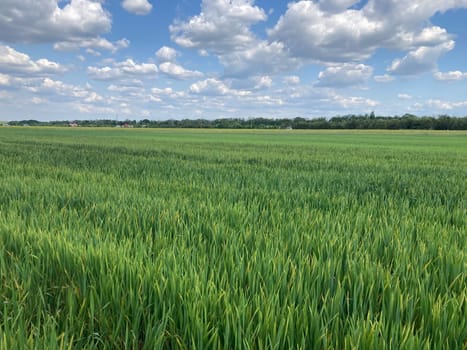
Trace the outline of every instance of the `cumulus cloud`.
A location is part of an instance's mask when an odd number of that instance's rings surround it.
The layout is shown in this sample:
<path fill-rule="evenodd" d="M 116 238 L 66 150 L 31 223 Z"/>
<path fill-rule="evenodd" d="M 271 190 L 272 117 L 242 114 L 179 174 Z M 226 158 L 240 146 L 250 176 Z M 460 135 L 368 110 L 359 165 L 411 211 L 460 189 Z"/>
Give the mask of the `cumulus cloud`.
<path fill-rule="evenodd" d="M 152 63 L 143 63 L 139 64 L 135 63 L 132 59 L 127 59 L 127 60 L 115 64 L 116 67 L 122 70 L 122 72 L 132 75 L 134 74 L 137 75 L 141 75 L 152 74 L 157 73 L 158 70 L 156 65 Z"/>
<path fill-rule="evenodd" d="M 44 78 L 44 75 L 24 74 L 26 75 L 18 74 L 4 74 L 0 73 L 0 88 L 11 90 L 23 90 L 35 93 L 38 91 L 37 86 Z"/>
<path fill-rule="evenodd" d="M 22 42 L 31 43 L 50 42 L 69 41 L 71 37 L 73 40 L 93 38 L 110 31 L 111 27 L 111 16 L 102 6 L 102 2 L 94 0 L 72 0 L 65 2 L 57 0 L 26 1 L 8 0 L 2 0 L 0 3 L 0 40 L 4 42 Z"/>
<path fill-rule="evenodd" d="M 459 7 L 467 7 L 467 0 L 456 1 L 452 0 L 427 2 L 423 0 L 413 1 L 409 4 L 398 0 L 380 1 L 371 0 L 360 9 L 347 8 L 355 1 L 337 0 L 316 2 L 304 0 L 290 3 L 286 12 L 269 32 L 270 38 L 283 43 L 293 56 L 313 61 L 332 62 L 360 61 L 368 58 L 380 47 L 404 51 L 415 50 L 419 47 L 436 47 L 450 42 L 451 36 L 442 28 L 429 25 L 429 18 L 436 13 Z"/>
<path fill-rule="evenodd" d="M 436 99 L 432 99 L 428 100 L 427 104 L 429 107 L 438 109 L 443 110 L 452 110 L 458 108 L 467 107 L 467 101 L 459 101 L 457 102 L 447 101 Z"/>
<path fill-rule="evenodd" d="M 131 77 L 132 76 L 153 76 L 159 71 L 156 65 L 152 63 L 143 63 L 139 64 L 135 62 L 131 59 L 126 60 L 121 62 L 114 63 L 112 67 L 106 66 L 102 67 L 98 67 L 90 66 L 87 70 L 90 77 L 96 80 L 113 80 Z"/>
<path fill-rule="evenodd" d="M 0 86 L 9 86 L 11 82 L 11 77 L 7 75 L 3 74 L 0 73 Z"/>
<path fill-rule="evenodd" d="M 344 108 L 365 108 L 374 107 L 378 105 L 379 103 L 373 99 L 355 96 L 345 96 L 337 95 L 337 94 L 333 96 L 332 101 Z"/>
<path fill-rule="evenodd" d="M 111 107 L 105 106 L 98 106 L 91 104 L 87 104 L 78 102 L 72 104 L 72 108 L 80 113 L 92 115 L 94 117 L 99 116 L 103 116 L 107 118 L 109 116 L 113 116 L 118 113 L 128 115 L 132 113 L 125 109 L 120 108 L 117 110 Z"/>
<path fill-rule="evenodd" d="M 298 62 L 289 57 L 282 43 L 259 39 L 251 30 L 252 26 L 267 19 L 267 15 L 262 8 L 254 5 L 254 0 L 203 0 L 200 14 L 184 22 L 176 22 L 170 26 L 171 36 L 176 43 L 183 47 L 197 49 L 201 55 L 206 56 L 209 52 L 217 55 L 224 68 L 225 77 L 245 77 L 253 75 L 267 75 L 285 71 L 297 67 Z"/>
<path fill-rule="evenodd" d="M 107 87 L 107 90 L 111 92 L 122 93 L 132 95 L 140 95 L 144 90 L 144 88 L 140 86 L 130 85 L 124 83 L 122 84 L 112 84 Z"/>
<path fill-rule="evenodd" d="M 89 96 L 90 92 L 86 89 L 82 87 L 65 83 L 59 80 L 55 80 L 48 78 L 44 78 L 38 90 L 40 92 L 53 92 L 59 95 L 74 97 L 81 98 L 86 98 Z"/>
<path fill-rule="evenodd" d="M 31 100 L 32 103 L 36 105 L 41 104 L 47 103 L 48 101 L 48 100 L 34 96 Z"/>
<path fill-rule="evenodd" d="M 249 48 L 242 50 L 224 54 L 219 57 L 220 61 L 225 67 L 225 75 L 231 77 L 238 77 L 262 74 L 276 74 L 281 72 L 288 71 L 299 66 L 299 62 L 297 60 L 290 58 L 284 48 L 283 44 L 276 42 L 269 43 L 266 41 L 259 41 Z"/>
<path fill-rule="evenodd" d="M 134 14 L 139 15 L 146 15 L 150 13 L 152 9 L 152 6 L 150 2 L 146 0 L 124 0 L 122 3 L 122 7 L 127 11 Z"/>
<path fill-rule="evenodd" d="M 208 50 L 218 54 L 235 51 L 244 48 L 248 48 L 256 40 L 250 29 L 250 26 L 259 22 L 265 21 L 267 17 L 264 11 L 260 8 L 254 5 L 254 0 L 203 0 L 201 6 L 201 13 L 185 22 L 176 22 L 170 26 L 172 40 L 182 47 Z"/>
<path fill-rule="evenodd" d="M 444 81 L 457 81 L 467 79 L 467 72 L 462 72 L 458 70 L 454 71 L 444 72 L 435 72 L 434 76 L 437 80 Z"/>
<path fill-rule="evenodd" d="M 204 75 L 201 72 L 188 70 L 177 64 L 172 62 L 165 62 L 159 65 L 159 71 L 170 77 L 179 80 L 184 80 L 194 78 L 198 78 Z"/>
<path fill-rule="evenodd" d="M 250 103 L 262 106 L 281 106 L 285 104 L 285 102 L 282 98 L 278 96 L 262 95 L 257 95 L 255 96 L 249 96 L 245 99 Z"/>
<path fill-rule="evenodd" d="M 0 72 L 21 75 L 42 75 L 62 73 L 66 71 L 66 68 L 56 62 L 43 58 L 34 61 L 26 54 L 20 52 L 8 46 L 0 45 Z"/>
<path fill-rule="evenodd" d="M 305 59 L 328 62 L 337 62 L 351 60 L 361 60 L 367 58 L 374 51 L 378 41 L 377 34 L 380 30 L 381 23 L 367 19 L 362 11 L 349 10 L 334 14 L 330 14 L 322 10 L 319 4 L 311 1 L 301 1 L 294 3 L 290 3 L 287 11 L 280 19 L 274 28 L 268 32 L 272 39 L 283 43 L 290 51 L 293 56 Z"/>
<path fill-rule="evenodd" d="M 394 77 L 390 75 L 386 74 L 382 75 L 378 75 L 374 76 L 374 80 L 377 82 L 384 83 L 390 82 L 394 80 Z"/>
<path fill-rule="evenodd" d="M 169 100 L 180 99 L 186 97 L 185 93 L 180 91 L 176 91 L 171 88 L 153 88 L 151 89 L 150 100 L 153 102 L 157 102 L 159 103 L 164 101 L 165 100 Z"/>
<path fill-rule="evenodd" d="M 429 47 L 423 46 L 411 51 L 403 58 L 394 60 L 388 68 L 388 71 L 397 75 L 416 75 L 425 72 L 435 70 L 439 57 L 445 53 L 453 49 L 455 45 L 454 41 L 451 40 L 447 42 L 434 47 Z"/>
<path fill-rule="evenodd" d="M 99 80 L 109 80 L 116 79 L 122 76 L 122 74 L 120 70 L 115 68 L 108 67 L 108 66 L 103 67 L 99 67 L 90 66 L 87 70 L 88 74 L 92 79 Z"/>
<path fill-rule="evenodd" d="M 95 92 L 90 92 L 86 98 L 85 96 L 84 102 L 91 103 L 100 102 L 98 101 L 103 101 L 104 99 L 103 97 Z"/>
<path fill-rule="evenodd" d="M 120 49 L 128 47 L 129 43 L 128 39 L 122 39 L 112 43 L 106 39 L 102 38 L 102 34 L 108 33 L 111 29 L 112 21 L 110 13 L 103 8 L 103 1 L 97 0 L 72 0 L 68 1 L 56 0 L 26 1 L 3 0 L 0 3 L 0 41 L 8 43 L 44 43 L 49 42 L 54 43 L 54 49 L 61 51 L 70 51 L 82 48 L 115 52 Z"/>
<path fill-rule="evenodd" d="M 412 99 L 412 96 L 408 94 L 404 93 L 401 93 L 397 95 L 398 98 L 404 100 L 408 100 Z"/>
<path fill-rule="evenodd" d="M 329 67 L 319 73 L 319 79 L 318 86 L 335 87 L 341 88 L 365 83 L 372 76 L 373 68 L 367 65 L 361 64 L 354 64 L 348 63 Z"/>
<path fill-rule="evenodd" d="M 403 23 L 415 27 L 421 22 L 424 21 L 432 16 L 436 13 L 443 13 L 450 9 L 467 7 L 467 0 L 435 0 L 431 1 L 423 0 L 414 0 L 409 3 L 398 0 L 393 0 L 379 1 L 371 0 L 364 8 L 367 14 L 379 19 L 384 17 L 391 21 L 398 23 Z"/>
<path fill-rule="evenodd" d="M 288 76 L 283 79 L 283 82 L 288 85 L 296 85 L 300 84 L 301 81 L 299 76 Z"/>
<path fill-rule="evenodd" d="M 176 62 L 176 57 L 180 54 L 174 49 L 166 46 L 162 46 L 155 54 L 159 61 L 162 62 L 159 66 L 159 71 L 169 77 L 178 80 L 185 80 L 193 78 L 198 78 L 204 75 L 198 71 L 189 70 L 185 68 Z"/>
<path fill-rule="evenodd" d="M 111 42 L 101 37 L 94 37 L 96 38 L 82 39 L 78 39 L 74 41 L 64 41 L 58 42 L 54 44 L 54 49 L 58 51 L 74 51 L 83 48 L 87 49 L 91 52 L 95 52 L 95 50 L 105 50 L 115 52 L 121 49 L 127 48 L 130 43 L 128 39 L 122 39 L 115 42 Z"/>
<path fill-rule="evenodd" d="M 60 80 L 52 79 L 48 77 L 36 81 L 26 89 L 35 94 L 32 99 L 33 104 L 53 103 L 56 105 L 64 104 L 69 109 L 71 108 L 87 114 L 86 110 L 104 110 L 102 106 L 108 103 L 108 99 L 92 89 L 92 85 L 87 84 L 83 86 L 67 83 Z"/>
<path fill-rule="evenodd" d="M 251 30 L 252 26 L 267 19 L 267 15 L 263 9 L 255 5 L 253 0 L 202 0 L 200 15 L 195 16 L 184 22 L 176 22 L 170 26 L 171 38 L 182 47 L 197 49 L 200 55 L 206 56 L 210 53 L 216 54 L 224 68 L 225 77 L 245 77 L 253 75 L 269 75 L 289 70 L 298 66 L 298 61 L 290 57 L 284 47 L 283 43 L 259 39 Z"/>
<path fill-rule="evenodd" d="M 216 55 L 224 68 L 225 77 L 245 77 L 253 75 L 271 75 L 291 71 L 306 64 L 315 63 L 322 64 L 326 67 L 340 63 L 357 64 L 371 57 L 378 49 L 383 48 L 405 52 L 407 56 L 393 63 L 388 70 L 394 74 L 407 74 L 411 68 L 414 74 L 433 69 L 440 56 L 445 53 L 453 42 L 453 37 L 443 28 L 430 24 L 429 19 L 435 14 L 455 8 L 467 7 L 467 0 L 436 0 L 428 3 L 424 0 L 415 0 L 409 4 L 396 0 L 381 1 L 371 0 L 365 3 L 355 0 L 324 0 L 316 1 L 302 0 L 290 2 L 286 11 L 272 28 L 267 31 L 267 39 L 261 39 L 251 31 L 252 26 L 267 19 L 267 15 L 263 9 L 255 5 L 254 0 L 202 0 L 201 12 L 185 21 L 176 21 L 170 26 L 171 38 L 180 46 L 197 50 L 205 55 L 209 52 Z M 332 79 L 351 85 L 350 81 L 352 74 L 360 77 L 360 81 L 368 79 L 368 70 L 354 72 L 343 70 L 337 72 L 327 69 L 322 74 L 321 85 L 332 84 Z M 375 80 L 381 82 L 390 80 L 389 76 L 375 76 Z"/>
<path fill-rule="evenodd" d="M 158 59 L 162 62 L 171 62 L 175 61 L 176 57 L 177 57 L 178 53 L 175 49 L 171 48 L 172 47 L 163 46 L 155 54 Z"/>
<path fill-rule="evenodd" d="M 250 95 L 250 91 L 231 89 L 226 83 L 219 80 L 212 78 L 211 78 L 195 83 L 190 86 L 190 92 L 194 94 L 206 95 L 209 96 L 223 95 L 242 96 Z"/>
<path fill-rule="evenodd" d="M 335 13 L 340 12 L 347 9 L 353 5 L 359 2 L 358 0 L 320 0 L 319 2 L 319 6 L 322 11 L 326 12 Z"/>
<path fill-rule="evenodd" d="M 260 77 L 255 77 L 254 79 L 256 83 L 257 84 L 253 87 L 256 89 L 262 89 L 271 87 L 273 82 L 272 78 L 269 76 L 258 76 Z"/>

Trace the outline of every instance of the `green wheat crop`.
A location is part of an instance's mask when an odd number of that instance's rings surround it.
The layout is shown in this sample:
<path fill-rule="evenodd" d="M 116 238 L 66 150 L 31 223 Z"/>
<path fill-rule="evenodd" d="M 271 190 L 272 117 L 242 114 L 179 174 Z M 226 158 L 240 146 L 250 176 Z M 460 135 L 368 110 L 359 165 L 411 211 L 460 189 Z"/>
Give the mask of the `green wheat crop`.
<path fill-rule="evenodd" d="M 20 128 L 0 128 L 0 349 L 465 349 L 467 345 L 467 182 L 467 134 L 463 132 L 350 132 L 147 130 Z"/>

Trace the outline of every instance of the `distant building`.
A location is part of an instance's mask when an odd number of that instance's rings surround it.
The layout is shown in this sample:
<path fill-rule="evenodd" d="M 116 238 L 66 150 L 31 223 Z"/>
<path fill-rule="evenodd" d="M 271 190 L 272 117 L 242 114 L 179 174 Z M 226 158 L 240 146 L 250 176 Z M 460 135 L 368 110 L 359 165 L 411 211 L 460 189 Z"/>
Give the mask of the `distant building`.
<path fill-rule="evenodd" d="M 72 122 L 68 124 L 70 125 L 68 126 L 73 127 L 78 127 L 79 126 L 76 122 Z"/>

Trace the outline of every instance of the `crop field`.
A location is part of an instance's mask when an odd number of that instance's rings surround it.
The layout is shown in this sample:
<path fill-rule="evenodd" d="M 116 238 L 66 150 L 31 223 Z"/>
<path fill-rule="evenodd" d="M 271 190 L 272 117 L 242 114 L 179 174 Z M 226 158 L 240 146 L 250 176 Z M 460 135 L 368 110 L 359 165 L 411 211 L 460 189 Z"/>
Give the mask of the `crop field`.
<path fill-rule="evenodd" d="M 461 349 L 467 348 L 467 132 L 401 131 L 259 131 L 140 129 L 0 127 L 0 349 Z"/>

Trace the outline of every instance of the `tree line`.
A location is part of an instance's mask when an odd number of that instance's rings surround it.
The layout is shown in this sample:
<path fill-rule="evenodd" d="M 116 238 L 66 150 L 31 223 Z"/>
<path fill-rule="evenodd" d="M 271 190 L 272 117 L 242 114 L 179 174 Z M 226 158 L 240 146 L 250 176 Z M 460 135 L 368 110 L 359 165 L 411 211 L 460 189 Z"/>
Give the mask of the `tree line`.
<path fill-rule="evenodd" d="M 246 119 L 236 118 L 226 118 L 210 120 L 205 119 L 155 120 L 144 119 L 140 120 L 126 120 L 122 121 L 107 119 L 68 121 L 42 121 L 32 120 L 10 121 L 6 125 L 15 126 L 70 126 L 93 127 L 122 127 L 145 128 L 192 128 L 259 129 L 389 129 L 453 130 L 467 130 L 467 117 L 456 117 L 445 115 L 435 117 L 431 116 L 419 116 L 408 114 L 401 116 L 375 116 L 373 112 L 369 114 L 338 116 L 330 118 L 318 118 L 308 119 L 300 117 L 292 118 L 250 118 Z"/>

